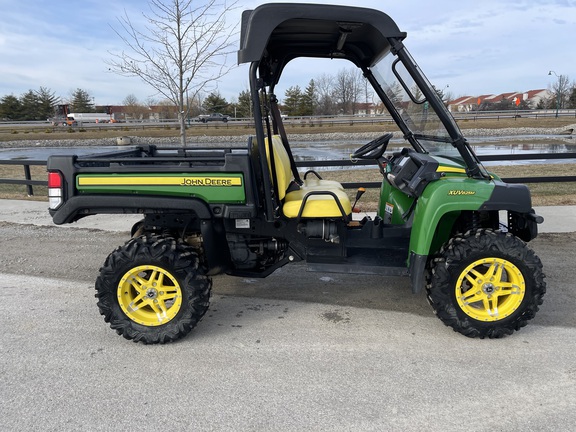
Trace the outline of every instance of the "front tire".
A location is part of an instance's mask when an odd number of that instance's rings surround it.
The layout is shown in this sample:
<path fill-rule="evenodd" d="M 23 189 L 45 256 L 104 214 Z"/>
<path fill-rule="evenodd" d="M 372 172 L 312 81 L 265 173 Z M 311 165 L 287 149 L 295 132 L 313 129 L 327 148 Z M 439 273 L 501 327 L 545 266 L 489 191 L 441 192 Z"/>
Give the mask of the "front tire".
<path fill-rule="evenodd" d="M 510 234 L 483 229 L 455 237 L 445 244 L 429 264 L 427 286 L 428 300 L 437 316 L 448 326 L 467 337 L 498 338 L 511 334 L 527 324 L 535 315 L 543 301 L 546 288 L 541 261 L 523 241 Z"/>
<path fill-rule="evenodd" d="M 212 283 L 211 279 L 205 275 L 205 270 L 195 250 L 181 241 L 167 236 L 145 235 L 132 239 L 111 253 L 106 260 L 96 281 L 96 295 L 100 312 L 115 331 L 127 339 L 147 344 L 164 343 L 174 341 L 188 334 L 197 324 L 207 311 Z"/>

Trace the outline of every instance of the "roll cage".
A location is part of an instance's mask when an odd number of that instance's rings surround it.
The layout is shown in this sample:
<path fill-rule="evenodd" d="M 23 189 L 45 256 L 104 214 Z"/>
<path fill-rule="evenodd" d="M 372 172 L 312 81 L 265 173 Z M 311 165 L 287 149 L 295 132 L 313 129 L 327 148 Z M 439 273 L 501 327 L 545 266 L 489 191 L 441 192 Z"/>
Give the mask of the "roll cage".
<path fill-rule="evenodd" d="M 270 118 L 274 131 L 281 130 L 281 119 L 271 115 L 265 88 L 273 98 L 274 87 L 278 83 L 284 67 L 293 59 L 301 57 L 349 60 L 363 71 L 364 75 L 407 140 L 417 152 L 427 153 L 427 149 L 421 144 L 423 140 L 449 142 L 457 149 L 470 177 L 489 180 L 490 176 L 481 164 L 435 90 L 412 58 L 403 43 L 406 35 L 387 14 L 377 10 L 346 6 L 286 3 L 263 4 L 253 10 L 244 10 L 242 18 L 240 48 L 238 52 L 238 64 L 250 63 L 250 83 L 256 129 L 256 135 L 261 161 L 265 161 L 264 143 L 266 136 L 271 136 Z M 444 129 L 446 136 L 424 135 L 414 129 L 387 92 L 386 86 L 372 70 L 385 56 L 394 56 L 396 64 L 400 62 L 422 94 L 420 103 L 426 104 L 426 109 L 434 112 Z M 265 195 L 270 196 L 272 189 L 265 180 Z M 273 204 L 268 203 L 267 214 L 271 215 Z M 268 176 L 266 168 L 263 176 Z"/>

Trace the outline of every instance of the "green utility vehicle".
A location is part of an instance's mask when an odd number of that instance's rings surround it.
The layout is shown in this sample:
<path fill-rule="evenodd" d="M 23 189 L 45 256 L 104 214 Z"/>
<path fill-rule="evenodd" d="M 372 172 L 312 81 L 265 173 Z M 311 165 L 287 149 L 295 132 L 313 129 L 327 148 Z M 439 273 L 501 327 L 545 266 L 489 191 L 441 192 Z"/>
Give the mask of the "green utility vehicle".
<path fill-rule="evenodd" d="M 414 293 L 425 288 L 434 313 L 447 325 L 468 337 L 499 338 L 523 327 L 537 312 L 546 289 L 541 261 L 525 243 L 537 237 L 537 224 L 544 220 L 533 212 L 528 187 L 504 183 L 484 168 L 435 91 L 402 43 L 406 36 L 389 16 L 376 10 L 345 6 L 269 3 L 243 13 L 238 63 L 248 65 L 255 126 L 254 134 L 242 148 L 171 148 L 143 146 L 98 156 L 53 156 L 48 160 L 50 212 L 56 224 L 70 223 L 95 213 L 142 214 L 144 219 L 132 228 L 132 238 L 108 255 L 95 284 L 99 310 L 111 327 L 126 338 L 145 343 L 166 343 L 189 333 L 208 310 L 212 275 L 223 273 L 245 277 L 265 277 L 284 265 L 305 262 L 309 271 L 410 276 Z M 379 210 L 374 218 L 352 219 L 354 203 L 339 182 L 323 179 L 314 170 L 303 175 L 298 172 L 273 91 L 286 64 L 299 57 L 349 60 L 360 69 L 404 138 L 404 148 L 389 155 L 386 151 L 393 134 L 387 133 L 355 150 L 352 159 L 371 159 L 382 175 Z"/>

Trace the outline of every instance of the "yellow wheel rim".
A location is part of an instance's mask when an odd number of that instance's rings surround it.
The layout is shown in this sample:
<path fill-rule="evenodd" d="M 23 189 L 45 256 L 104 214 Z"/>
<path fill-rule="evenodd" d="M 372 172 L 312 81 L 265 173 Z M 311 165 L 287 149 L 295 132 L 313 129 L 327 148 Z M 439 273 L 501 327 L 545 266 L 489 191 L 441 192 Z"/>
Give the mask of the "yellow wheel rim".
<path fill-rule="evenodd" d="M 162 268 L 150 265 L 143 265 L 131 269 L 123 276 L 118 285 L 117 295 L 120 306 L 129 319 L 142 325 L 149 326 L 159 326 L 165 324 L 174 318 L 180 310 L 182 302 L 182 293 L 180 285 L 172 275 Z"/>
<path fill-rule="evenodd" d="M 481 321 L 496 321 L 504 319 L 514 313 L 523 301 L 525 294 L 525 280 L 520 270 L 510 262 L 504 259 L 496 258 L 487 258 L 474 262 L 464 269 L 457 281 L 455 292 L 457 301 L 462 311 L 472 318 Z"/>

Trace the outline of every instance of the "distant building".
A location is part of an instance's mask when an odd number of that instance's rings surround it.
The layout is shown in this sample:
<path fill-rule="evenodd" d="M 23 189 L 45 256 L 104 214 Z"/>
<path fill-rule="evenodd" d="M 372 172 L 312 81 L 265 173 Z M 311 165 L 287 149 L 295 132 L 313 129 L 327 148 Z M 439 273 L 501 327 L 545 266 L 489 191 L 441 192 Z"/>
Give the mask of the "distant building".
<path fill-rule="evenodd" d="M 545 101 L 551 98 L 554 94 L 550 91 L 546 89 L 541 89 L 537 90 L 531 90 L 525 93 L 524 94 L 524 100 L 530 101 L 532 107 L 536 107 L 540 102 Z"/>
<path fill-rule="evenodd" d="M 464 96 L 456 99 L 448 103 L 448 109 L 452 112 L 469 112 L 477 110 L 483 103 L 491 103 L 493 104 L 501 102 L 503 100 L 507 100 L 514 102 L 518 99 L 521 101 L 526 101 L 530 106 L 535 108 L 542 100 L 548 99 L 554 94 L 547 89 L 539 89 L 537 90 L 531 90 L 524 92 L 512 92 L 495 95 L 496 94 L 491 94 L 476 96 Z"/>
<path fill-rule="evenodd" d="M 355 114 L 362 116 L 371 116 L 376 114 L 376 106 L 372 103 L 355 103 Z"/>
<path fill-rule="evenodd" d="M 464 96 L 448 102 L 448 107 L 449 111 L 454 112 L 467 112 L 471 111 L 478 106 L 477 98 L 470 96 Z"/>
<path fill-rule="evenodd" d="M 97 107 L 111 115 L 114 120 L 119 121 L 159 121 L 167 119 L 176 119 L 178 111 L 176 107 L 169 104 L 159 105 L 133 105 Z"/>

